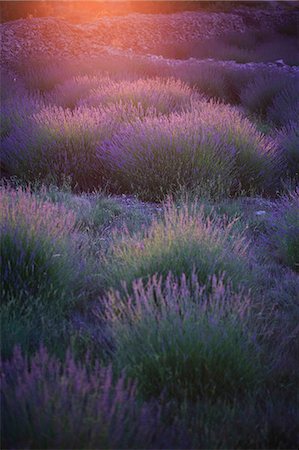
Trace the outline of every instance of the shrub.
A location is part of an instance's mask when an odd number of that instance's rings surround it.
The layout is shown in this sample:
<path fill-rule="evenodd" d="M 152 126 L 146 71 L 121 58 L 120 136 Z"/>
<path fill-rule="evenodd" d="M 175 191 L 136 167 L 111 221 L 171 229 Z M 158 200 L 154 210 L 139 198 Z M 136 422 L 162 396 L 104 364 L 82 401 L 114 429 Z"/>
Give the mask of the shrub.
<path fill-rule="evenodd" d="M 208 43 L 209 55 L 214 57 L 216 59 L 224 61 L 234 61 L 238 63 L 243 64 L 250 62 L 254 60 L 254 56 L 255 54 L 253 49 L 240 48 L 240 47 L 229 44 L 215 39 L 215 40 L 211 39 Z"/>
<path fill-rule="evenodd" d="M 44 105 L 43 100 L 38 97 L 29 96 L 23 93 L 20 97 L 13 97 L 8 100 L 0 104 L 1 110 L 0 135 L 1 139 L 2 139 L 8 136 L 14 129 L 19 127 L 23 125 L 32 115 L 40 110 Z"/>
<path fill-rule="evenodd" d="M 282 271 L 280 264 L 277 268 L 277 275 L 272 281 L 272 286 L 267 290 L 266 299 L 269 309 L 274 310 L 276 314 L 272 314 L 271 326 L 273 331 L 269 345 L 271 354 L 273 355 L 273 366 L 271 376 L 273 383 L 283 383 L 294 387 L 299 380 L 299 376 L 297 368 L 297 357 L 299 350 L 299 343 L 297 338 L 298 332 L 299 310 L 299 301 L 298 294 L 299 284 L 298 273 L 292 271 L 288 269 Z"/>
<path fill-rule="evenodd" d="M 267 389 L 249 393 L 238 397 L 233 403 L 222 399 L 200 399 L 196 404 L 192 403 L 181 405 L 181 415 L 183 423 L 190 431 L 192 438 L 191 448 L 202 449 L 231 448 L 241 448 L 245 449 L 258 448 L 286 449 L 296 447 L 298 431 L 298 425 L 296 420 L 297 408 L 295 396 L 291 396 L 280 388 L 275 391 Z"/>
<path fill-rule="evenodd" d="M 257 42 L 261 43 L 265 37 L 265 33 L 251 30 L 248 30 L 244 32 L 234 32 L 226 33 L 223 38 L 223 42 L 227 45 L 236 47 L 240 49 L 244 49 L 249 50 L 254 48 L 257 44 Z"/>
<path fill-rule="evenodd" d="M 70 296 L 74 288 L 74 283 L 76 279 L 75 265 L 71 261 L 72 248 L 67 243 L 66 237 L 74 230 L 75 216 L 64 208 L 56 206 L 48 202 L 42 202 L 35 198 L 29 191 L 25 192 L 19 189 L 15 191 L 9 188 L 1 188 L 0 192 L 1 204 L 1 265 L 2 269 L 1 284 L 1 293 L 6 301 L 15 297 L 25 300 L 27 296 L 42 296 L 63 299 L 67 292 Z"/>
<path fill-rule="evenodd" d="M 254 125 L 246 118 L 242 114 L 237 108 L 211 102 L 209 108 L 202 103 L 200 109 L 200 116 L 206 127 L 219 135 L 220 140 L 224 142 L 234 155 L 235 174 L 236 180 L 242 190 L 249 193 L 252 189 L 259 191 L 264 190 L 271 190 L 273 186 L 273 174 L 279 177 L 281 171 L 280 164 L 279 154 L 274 142 L 259 132 Z"/>
<path fill-rule="evenodd" d="M 200 64 L 188 63 L 179 64 L 174 69 L 175 76 L 197 89 L 201 93 L 210 98 L 212 97 L 226 100 L 228 95 L 227 90 L 227 85 L 225 75 L 225 69 L 216 63 L 207 63 L 201 62 Z"/>
<path fill-rule="evenodd" d="M 265 116 L 269 107 L 271 106 L 275 96 L 282 90 L 287 87 L 290 82 L 292 82 L 292 78 L 288 75 L 283 74 L 279 73 L 259 73 L 254 79 L 243 91 L 241 94 L 241 99 L 242 105 L 246 107 L 249 112 Z"/>
<path fill-rule="evenodd" d="M 178 191 L 183 185 L 190 188 L 208 184 L 210 180 L 222 182 L 224 190 L 230 188 L 233 176 L 233 169 L 232 156 L 214 134 L 205 133 L 204 127 L 194 115 L 188 114 L 152 119 L 139 120 L 127 126 L 110 140 L 103 143 L 99 150 L 99 154 L 110 176 L 119 187 L 122 192 L 130 192 L 140 194 L 142 198 L 149 200 L 162 200 L 167 194 Z"/>
<path fill-rule="evenodd" d="M 244 87 L 254 78 L 254 72 L 250 70 L 239 67 L 237 68 L 229 66 L 225 66 L 218 62 L 202 61 L 197 61 L 195 62 L 185 62 L 178 65 L 174 68 L 174 72 L 175 76 L 189 84 L 207 96 L 217 98 L 232 103 L 240 103 L 240 94 Z"/>
<path fill-rule="evenodd" d="M 207 283 L 210 275 L 214 273 L 218 275 L 225 271 L 227 278 L 233 279 L 235 285 L 250 278 L 248 270 L 246 251 L 246 244 L 241 236 L 232 232 L 233 222 L 225 226 L 218 220 L 205 219 L 202 211 L 198 211 L 196 204 L 188 210 L 187 204 L 178 209 L 173 204 L 169 203 L 164 208 L 162 219 L 154 219 L 149 228 L 142 233 L 131 234 L 125 231 L 120 240 L 115 242 L 103 263 L 103 276 L 107 286 L 118 287 L 123 280 L 130 290 L 133 281 L 138 278 L 145 280 L 156 273 L 166 277 L 170 270 L 176 276 L 180 276 L 183 272 L 189 278 L 194 270 L 202 284 Z"/>
<path fill-rule="evenodd" d="M 19 77 L 13 73 L 1 67 L 1 71 L 0 75 L 1 79 L 1 85 L 0 87 L 1 91 L 0 112 L 1 116 L 0 125 L 0 135 L 1 139 L 8 135 L 14 127 L 19 125 L 29 116 L 41 108 L 43 103 L 41 98 L 37 95 L 33 96 L 29 95 L 24 85 Z"/>
<path fill-rule="evenodd" d="M 269 32 L 261 31 L 250 31 L 243 33 L 233 33 L 225 35 L 222 41 L 217 43 L 220 44 L 213 49 L 213 53 L 222 59 L 231 59 L 241 63 L 254 62 L 272 62 L 282 58 L 286 64 L 293 65 L 298 65 L 297 44 L 296 39 Z"/>
<path fill-rule="evenodd" d="M 47 289 L 40 289 L 41 292 L 36 292 L 32 294 L 22 291 L 15 293 L 11 293 L 8 298 L 4 298 L 5 303 L 2 303 L 0 308 L 1 314 L 1 354 L 3 358 L 10 358 L 16 345 L 28 356 L 38 351 L 41 344 L 59 357 L 63 357 L 70 344 L 71 328 L 70 316 L 73 312 L 74 303 L 71 295 L 55 291 L 49 285 Z"/>
<path fill-rule="evenodd" d="M 28 361 L 17 348 L 11 361 L 3 362 L 2 405 L 4 414 L 2 414 L 2 441 L 5 448 L 96 448 L 164 448 L 172 443 L 178 449 L 182 443 L 182 431 L 173 426 L 168 429 L 161 421 L 160 409 L 155 403 L 140 404 L 136 397 L 136 387 L 134 383 L 125 381 L 124 374 L 114 381 L 111 367 L 101 367 L 97 364 L 94 368 L 87 369 L 75 361 L 73 356 L 69 353 L 63 362 L 51 357 L 44 348 Z"/>
<path fill-rule="evenodd" d="M 119 102 L 132 104 L 136 107 L 141 106 L 143 110 L 154 110 L 159 114 L 169 114 L 173 112 L 181 112 L 185 110 L 189 110 L 194 99 L 198 98 L 189 87 L 180 81 L 171 79 L 162 79 L 156 78 L 154 79 L 140 79 L 136 81 L 129 81 L 113 82 L 107 83 L 97 89 L 93 90 L 89 98 L 83 101 L 82 104 L 90 106 L 101 106 Z"/>
<path fill-rule="evenodd" d="M 116 344 L 115 362 L 121 369 L 125 368 L 128 375 L 138 380 L 138 386 L 143 394 L 149 397 L 158 395 L 163 391 L 171 398 L 182 399 L 186 396 L 194 400 L 198 397 L 209 397 L 228 396 L 258 385 L 260 381 L 260 365 L 258 349 L 247 328 L 248 322 L 246 310 L 248 306 L 248 296 L 234 294 L 214 277 L 212 283 L 212 292 L 208 295 L 195 276 L 189 284 L 184 275 L 178 280 L 169 275 L 164 283 L 155 277 L 149 281 L 146 287 L 140 282 L 133 283 L 133 295 L 122 297 L 119 293 L 111 292 L 107 300 L 108 314 L 112 323 Z"/>
<path fill-rule="evenodd" d="M 36 55 L 38 56 L 23 58 L 18 58 L 18 60 L 12 64 L 12 66 L 16 74 L 24 81 L 26 88 L 30 91 L 35 91 L 46 92 L 52 89 L 56 84 L 60 84 L 75 75 L 78 70 L 78 65 L 77 61 L 69 59 L 57 59 Z"/>
<path fill-rule="evenodd" d="M 55 181 L 60 182 L 67 177 L 72 178 L 72 183 L 80 189 L 91 189 L 103 183 L 103 173 L 96 154 L 97 147 L 101 141 L 107 139 L 116 131 L 123 121 L 135 116 L 139 113 L 133 108 L 124 108 L 116 105 L 107 109 L 98 110 L 87 108 L 79 108 L 72 111 L 54 107 L 47 107 L 32 116 L 31 120 L 27 121 L 15 130 L 3 143 L 3 161 L 9 173 L 30 181 L 40 179 L 51 178 Z"/>
<path fill-rule="evenodd" d="M 268 223 L 269 229 L 267 241 L 274 257 L 283 264 L 290 267 L 295 271 L 299 271 L 299 230 L 298 219 L 299 197 L 299 190 L 297 189 L 288 196 L 284 196 L 280 201 L 276 203 L 276 209 Z"/>
<path fill-rule="evenodd" d="M 280 127 L 286 125 L 290 122 L 295 121 L 299 116 L 299 82 L 294 81 L 289 83 L 289 85 L 284 87 L 273 99 L 271 106 L 267 109 L 267 119 L 275 125 Z"/>
<path fill-rule="evenodd" d="M 299 123 L 294 122 L 290 122 L 289 124 L 280 130 L 277 134 L 278 145 L 282 153 L 282 157 L 285 162 L 287 173 L 290 177 L 299 178 Z"/>
<path fill-rule="evenodd" d="M 201 102 L 189 112 L 179 115 L 174 114 L 169 117 L 151 118 L 137 121 L 124 128 L 109 141 L 105 141 L 98 151 L 111 177 L 122 191 L 138 193 L 144 198 L 151 200 L 159 200 L 169 194 L 185 187 L 190 189 L 199 188 L 207 189 L 209 185 L 221 185 L 221 191 L 235 193 L 241 190 L 249 192 L 253 189 L 258 191 L 271 189 L 273 174 L 280 171 L 274 144 L 257 131 L 255 127 L 235 109 L 222 104 Z"/>
<path fill-rule="evenodd" d="M 99 197 L 91 201 L 90 208 L 86 208 L 84 212 L 80 207 L 78 220 L 80 225 L 88 229 L 94 229 L 96 230 L 102 227 L 109 225 L 113 219 L 120 215 L 123 211 L 121 205 L 114 200 L 108 197 Z"/>
<path fill-rule="evenodd" d="M 235 103 L 239 104 L 241 101 L 240 97 L 241 93 L 248 84 L 252 81 L 256 74 L 258 70 L 250 70 L 242 68 L 233 68 L 235 67 L 230 68 L 223 69 L 227 87 L 227 97 L 230 103 Z"/>
<path fill-rule="evenodd" d="M 0 68 L 0 77 L 1 81 L 0 86 L 0 96 L 1 104 L 12 98 L 18 97 L 27 93 L 24 84 L 20 78 L 15 74 L 11 71 L 2 65 Z"/>
<path fill-rule="evenodd" d="M 66 81 L 62 84 L 56 85 L 53 90 L 49 92 L 46 98 L 51 104 L 65 108 L 74 109 L 77 105 L 80 99 L 87 97 L 91 90 L 99 87 L 103 88 L 109 82 L 108 78 L 93 77 L 84 75 L 86 76 L 78 76 Z"/>

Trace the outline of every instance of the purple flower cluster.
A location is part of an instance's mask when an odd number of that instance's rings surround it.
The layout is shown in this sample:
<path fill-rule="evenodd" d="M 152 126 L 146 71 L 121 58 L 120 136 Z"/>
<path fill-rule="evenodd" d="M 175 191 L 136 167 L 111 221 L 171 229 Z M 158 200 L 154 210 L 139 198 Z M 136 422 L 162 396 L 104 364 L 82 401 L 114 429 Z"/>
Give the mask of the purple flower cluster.
<path fill-rule="evenodd" d="M 50 292 L 56 292 L 56 297 L 60 296 L 62 292 L 67 291 L 70 287 L 71 282 L 75 281 L 74 266 L 71 262 L 71 246 L 66 245 L 66 240 L 75 227 L 75 215 L 63 207 L 39 200 L 28 191 L 1 188 L 0 193 L 0 225 L 1 235 L 0 239 L 1 249 L 1 292 L 5 300 L 33 295 L 39 296 L 42 292 L 46 297 Z"/>
<path fill-rule="evenodd" d="M 147 118 L 143 121 L 139 120 L 125 127 L 109 141 L 105 141 L 100 148 L 99 153 L 103 161 L 122 190 L 141 193 L 150 199 L 157 200 L 182 186 L 193 188 L 207 184 L 211 180 L 219 180 L 226 191 L 242 190 L 247 192 L 254 188 L 258 190 L 269 189 L 270 178 L 280 170 L 276 149 L 273 142 L 263 136 L 238 110 L 226 105 L 201 101 L 194 104 L 191 111 L 157 118 Z"/>
<path fill-rule="evenodd" d="M 184 272 L 188 278 L 195 271 L 201 283 L 209 285 L 209 279 L 211 274 L 219 275 L 225 271 L 225 279 L 232 279 L 236 289 L 240 283 L 247 284 L 252 276 L 248 263 L 250 256 L 248 249 L 248 243 L 241 234 L 236 232 L 233 228 L 233 222 L 225 224 L 218 220 L 205 217 L 203 210 L 196 205 L 185 205 L 180 208 L 176 208 L 175 204 L 169 203 L 165 207 L 161 218 L 154 220 L 146 230 L 138 233 L 124 232 L 120 239 L 116 239 L 107 256 L 103 257 L 102 271 L 107 286 L 120 287 L 122 282 L 126 282 L 128 290 L 131 290 L 133 281 L 140 278 L 144 280 L 155 274 L 161 275 L 165 278 L 170 271 L 177 277 Z"/>
<path fill-rule="evenodd" d="M 42 347 L 29 361 L 16 347 L 12 360 L 3 362 L 2 369 L 1 398 L 2 412 L 2 445 L 6 448 L 70 448 L 165 448 L 171 446 L 178 449 L 183 443 L 182 430 L 175 426 L 167 427 L 161 420 L 161 407 L 156 403 L 139 403 L 136 394 L 136 384 L 126 380 L 124 374 L 114 378 L 111 366 L 103 368 L 97 364 L 93 367 L 86 368 L 89 361 L 84 365 L 76 362 L 71 354 L 67 354 L 65 361 L 61 362 L 52 356 Z M 186 439 L 184 445 L 189 445 Z"/>
<path fill-rule="evenodd" d="M 164 281 L 154 276 L 145 286 L 141 280 L 133 283 L 133 294 L 121 295 L 112 291 L 109 295 L 106 304 L 107 314 L 112 324 L 116 344 L 115 361 L 121 367 L 126 367 L 129 375 L 138 380 L 138 384 L 144 395 L 157 396 L 164 390 L 173 398 L 191 397 L 193 399 L 204 396 L 228 396 L 233 392 L 255 386 L 260 382 L 260 372 L 259 351 L 255 341 L 254 333 L 250 333 L 248 327 L 248 310 L 251 301 L 245 293 L 233 294 L 231 288 L 213 276 L 211 281 L 212 289 L 210 294 L 205 291 L 205 287 L 200 284 L 194 273 L 190 281 L 184 274 L 179 280 L 170 275 Z"/>
<path fill-rule="evenodd" d="M 46 101 L 56 106 L 73 109 L 79 104 L 81 99 L 83 99 L 89 95 L 91 90 L 98 88 L 98 89 L 102 89 L 109 82 L 109 78 L 90 76 L 84 75 L 86 76 L 78 76 L 66 81 L 63 83 L 55 86 L 46 96 Z"/>
<path fill-rule="evenodd" d="M 273 99 L 272 103 L 267 112 L 267 116 L 270 121 L 279 127 L 288 125 L 288 123 L 295 122 L 298 120 L 299 114 L 299 80 L 293 80 L 281 89 Z M 298 130 L 298 123 L 297 128 Z"/>
<path fill-rule="evenodd" d="M 17 76 L 22 79 L 27 89 L 32 92 L 38 92 L 42 93 L 52 89 L 54 86 L 63 82 L 77 73 L 79 69 L 78 62 L 73 59 L 59 59 L 59 60 L 41 55 L 36 55 L 25 58 L 19 58 L 14 62 L 12 63 L 12 67 Z"/>
<path fill-rule="evenodd" d="M 276 137 L 279 148 L 281 152 L 281 157 L 282 161 L 286 167 L 286 173 L 291 177 L 298 179 L 299 177 L 299 119 L 297 122 L 295 121 L 290 122 L 277 133 Z M 294 118 L 299 117 L 299 109 L 298 114 L 293 116 Z M 299 108 L 299 101 L 298 106 Z"/>
<path fill-rule="evenodd" d="M 191 88 L 179 80 L 169 79 L 154 78 L 152 79 L 141 79 L 134 81 L 123 81 L 117 82 L 110 80 L 110 82 L 102 83 L 98 88 L 93 90 L 87 99 L 83 100 L 81 104 L 94 107 L 99 107 L 113 103 L 128 103 L 136 106 L 140 105 L 145 110 L 153 111 L 156 114 L 169 114 L 175 112 L 182 112 L 190 109 L 192 104 L 199 96 L 193 92 Z"/>
<path fill-rule="evenodd" d="M 243 90 L 241 94 L 241 102 L 244 107 L 247 108 L 250 113 L 254 113 L 266 117 L 268 110 L 272 105 L 274 98 L 290 85 L 296 86 L 297 82 L 290 75 L 283 73 L 274 73 L 267 71 L 258 74 Z M 279 114 L 284 114 L 289 105 L 287 104 Z"/>
<path fill-rule="evenodd" d="M 276 209 L 268 221 L 268 232 L 266 236 L 266 241 L 269 246 L 273 256 L 280 262 L 298 272 L 299 270 L 299 190 L 298 187 L 295 191 L 281 198 L 276 204 Z"/>
<path fill-rule="evenodd" d="M 100 162 L 96 155 L 96 149 L 100 142 L 110 137 L 120 126 L 124 116 L 130 115 L 130 110 L 128 113 L 120 108 L 114 107 L 103 110 L 98 110 L 91 108 L 78 108 L 73 111 L 67 110 L 53 106 L 42 109 L 14 130 L 14 132 L 3 141 L 2 162 L 8 173 L 24 178 L 28 181 L 32 180 L 49 178 L 57 182 L 66 177 L 71 177 L 73 183 L 81 189 L 91 189 L 102 184 L 102 172 Z"/>

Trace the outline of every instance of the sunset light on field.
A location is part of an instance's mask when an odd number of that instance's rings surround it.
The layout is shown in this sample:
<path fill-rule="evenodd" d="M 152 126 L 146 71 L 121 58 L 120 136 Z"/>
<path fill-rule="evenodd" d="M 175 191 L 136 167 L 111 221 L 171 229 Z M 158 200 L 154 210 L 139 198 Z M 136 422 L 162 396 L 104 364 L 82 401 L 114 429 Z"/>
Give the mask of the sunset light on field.
<path fill-rule="evenodd" d="M 1 1 L 0 124 L 0 173 L 1 449 L 202 449 L 298 449 L 298 387 L 299 195 L 299 2 L 203 1 L 44 1 Z"/>

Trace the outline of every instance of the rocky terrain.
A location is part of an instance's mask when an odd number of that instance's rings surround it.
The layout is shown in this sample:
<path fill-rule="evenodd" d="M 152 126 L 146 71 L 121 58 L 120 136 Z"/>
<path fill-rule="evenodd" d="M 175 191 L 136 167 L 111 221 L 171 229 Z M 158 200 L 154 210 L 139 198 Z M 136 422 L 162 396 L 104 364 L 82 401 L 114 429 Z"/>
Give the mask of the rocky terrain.
<path fill-rule="evenodd" d="M 162 43 L 172 45 L 178 42 L 210 38 L 229 32 L 243 32 L 249 28 L 263 27 L 263 29 L 272 27 L 287 20 L 288 16 L 279 9 L 275 10 L 254 11 L 241 8 L 231 13 L 188 12 L 164 15 L 160 14 L 152 15 L 148 14 L 130 14 L 126 16 L 103 17 L 93 22 L 75 25 L 61 19 L 53 18 L 40 18 L 22 19 L 1 24 L 0 29 L 2 37 L 2 61 L 8 62 L 24 56 L 32 55 L 55 56 L 63 57 L 83 54 L 87 56 L 96 56 L 112 48 L 126 50 L 139 53 L 151 53 L 154 47 Z M 292 12 L 293 16 L 298 13 Z"/>

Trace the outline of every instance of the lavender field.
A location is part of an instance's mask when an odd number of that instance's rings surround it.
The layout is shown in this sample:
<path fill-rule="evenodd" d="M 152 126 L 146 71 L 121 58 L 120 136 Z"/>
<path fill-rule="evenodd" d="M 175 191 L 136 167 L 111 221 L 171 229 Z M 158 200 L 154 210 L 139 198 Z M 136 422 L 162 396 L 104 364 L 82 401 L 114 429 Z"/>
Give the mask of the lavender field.
<path fill-rule="evenodd" d="M 290 7 L 279 11 L 277 24 L 267 11 L 259 23 L 257 11 L 254 25 L 244 19 L 246 10 L 211 13 L 212 20 L 224 21 L 224 31 L 209 37 L 171 41 L 150 42 L 144 23 L 156 20 L 155 15 L 137 14 L 115 19 L 122 23 L 140 20 L 144 41 L 134 48 L 134 35 L 122 36 L 122 44 L 92 31 L 96 25 L 73 25 L 64 20 L 44 17 L 8 21 L 0 25 L 4 43 L 1 70 L 1 175 L 0 187 L 1 297 L 1 435 L 3 449 L 296 449 L 299 443 L 298 361 L 299 347 L 299 93 L 298 10 Z M 184 29 L 209 11 L 168 15 L 186 22 Z M 235 15 L 234 29 L 229 31 L 227 15 Z"/>

